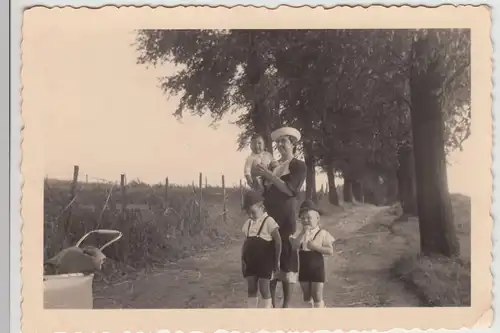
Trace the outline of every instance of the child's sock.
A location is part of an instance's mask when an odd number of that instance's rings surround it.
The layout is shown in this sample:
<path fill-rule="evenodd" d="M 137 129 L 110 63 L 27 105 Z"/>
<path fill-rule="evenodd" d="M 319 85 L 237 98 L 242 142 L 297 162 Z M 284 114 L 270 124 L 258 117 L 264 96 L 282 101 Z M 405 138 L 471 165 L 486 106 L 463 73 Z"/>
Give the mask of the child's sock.
<path fill-rule="evenodd" d="M 312 308 L 314 307 L 314 303 L 312 299 L 311 299 L 307 301 L 304 301 L 305 308 Z"/>
<path fill-rule="evenodd" d="M 272 299 L 270 298 L 268 299 L 261 299 L 262 307 L 263 308 L 272 308 Z"/>
<path fill-rule="evenodd" d="M 248 297 L 247 300 L 247 308 L 257 308 L 258 302 L 258 297 Z"/>
<path fill-rule="evenodd" d="M 314 302 L 314 308 L 324 308 L 325 306 L 325 305 L 324 301 L 319 301 L 321 302 Z"/>

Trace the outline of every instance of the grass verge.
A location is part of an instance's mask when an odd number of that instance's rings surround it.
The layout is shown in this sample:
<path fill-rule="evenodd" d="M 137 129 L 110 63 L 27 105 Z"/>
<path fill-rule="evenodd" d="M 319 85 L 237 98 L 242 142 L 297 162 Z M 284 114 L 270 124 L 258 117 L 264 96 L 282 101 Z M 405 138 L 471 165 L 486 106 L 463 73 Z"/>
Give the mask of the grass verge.
<path fill-rule="evenodd" d="M 453 194 L 451 197 L 455 219 L 456 228 L 462 252 L 460 257 L 450 258 L 439 256 L 424 256 L 418 253 L 419 249 L 418 218 L 410 218 L 405 221 L 396 222 L 391 229 L 397 235 L 404 238 L 408 246 L 407 250 L 400 259 L 396 261 L 391 269 L 392 273 L 404 283 L 406 287 L 417 295 L 424 306 L 470 306 L 471 302 L 470 228 L 470 198 L 459 194 Z"/>
<path fill-rule="evenodd" d="M 408 288 L 418 296 L 423 305 L 428 306 L 470 306 L 471 302 L 471 286 L 470 261 L 462 258 L 449 258 L 437 256 L 433 257 L 422 256 L 417 254 L 403 257 L 394 264 L 392 271 Z"/>

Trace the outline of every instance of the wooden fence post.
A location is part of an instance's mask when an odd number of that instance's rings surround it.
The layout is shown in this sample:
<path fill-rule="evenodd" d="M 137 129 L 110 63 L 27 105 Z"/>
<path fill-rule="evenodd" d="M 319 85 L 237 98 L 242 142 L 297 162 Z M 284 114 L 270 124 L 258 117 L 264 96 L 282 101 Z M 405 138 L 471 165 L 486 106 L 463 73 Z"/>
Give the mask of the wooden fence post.
<path fill-rule="evenodd" d="M 240 178 L 240 197 L 241 209 L 243 210 L 244 193 L 243 188 L 242 181 Z"/>
<path fill-rule="evenodd" d="M 121 190 L 121 211 L 122 215 L 124 215 L 127 204 L 126 195 L 126 183 L 125 174 L 121 174 L 121 178 L 120 182 Z"/>
<path fill-rule="evenodd" d="M 203 179 L 202 172 L 200 172 L 199 175 L 199 191 L 200 189 L 199 198 L 199 220 L 201 224 L 203 221 Z"/>
<path fill-rule="evenodd" d="M 73 201 L 68 208 L 68 217 L 63 229 L 64 233 L 64 248 L 68 247 L 70 241 L 69 237 L 69 233 L 70 227 L 72 223 L 72 216 L 74 203 Z M 70 189 L 70 202 L 74 200 L 76 195 L 76 190 L 78 182 L 79 169 L 79 165 L 74 165 L 73 172 L 73 177 Z"/>
<path fill-rule="evenodd" d="M 169 179 L 170 178 L 166 177 L 165 182 L 165 200 L 165 208 L 166 210 L 169 206 Z"/>
<path fill-rule="evenodd" d="M 226 193 L 225 182 L 225 178 L 223 174 L 222 177 L 222 186 L 223 204 L 223 221 L 226 222 L 227 222 L 227 202 Z"/>

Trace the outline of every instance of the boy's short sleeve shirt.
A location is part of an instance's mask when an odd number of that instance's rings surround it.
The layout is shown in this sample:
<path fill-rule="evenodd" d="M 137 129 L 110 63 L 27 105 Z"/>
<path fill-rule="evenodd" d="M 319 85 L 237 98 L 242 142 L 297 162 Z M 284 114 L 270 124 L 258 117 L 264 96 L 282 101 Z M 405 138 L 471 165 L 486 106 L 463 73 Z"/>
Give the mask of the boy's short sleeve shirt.
<path fill-rule="evenodd" d="M 317 228 L 312 230 L 307 234 L 306 234 L 302 242 L 301 250 L 306 251 L 311 251 L 311 250 L 307 248 L 306 244 L 314 238 L 314 241 L 313 242 L 318 245 L 324 246 L 328 246 L 332 244 L 335 240 L 334 237 L 326 230 Z M 320 230 L 319 232 L 315 238 L 314 237 L 318 231 L 319 229 Z"/>
<path fill-rule="evenodd" d="M 327 231 L 326 230 L 322 230 L 321 235 L 322 233 L 321 241 L 322 239 L 322 245 L 326 246 L 329 245 L 333 244 L 335 242 L 335 238 Z"/>
<path fill-rule="evenodd" d="M 242 230 L 245 236 L 249 237 L 256 236 L 260 228 L 261 224 L 264 221 L 265 224 L 262 229 L 259 237 L 267 241 L 272 241 L 272 233 L 279 227 L 276 221 L 269 215 L 265 214 L 262 217 L 255 221 L 248 219 L 244 224 Z M 248 227 L 250 223 L 250 228 Z"/>

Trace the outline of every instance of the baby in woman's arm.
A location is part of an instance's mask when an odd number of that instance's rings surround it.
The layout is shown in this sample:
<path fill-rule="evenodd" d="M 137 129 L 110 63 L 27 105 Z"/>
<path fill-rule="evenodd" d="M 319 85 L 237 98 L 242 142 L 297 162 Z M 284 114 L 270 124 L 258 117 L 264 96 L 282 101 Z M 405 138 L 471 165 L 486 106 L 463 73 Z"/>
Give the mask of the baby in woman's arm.
<path fill-rule="evenodd" d="M 262 178 L 253 174 L 253 170 L 256 165 L 261 164 L 272 170 L 278 165 L 278 162 L 276 161 L 271 153 L 265 150 L 265 145 L 263 137 L 260 135 L 255 135 L 252 139 L 251 144 L 251 148 L 252 152 L 245 162 L 244 171 L 245 178 L 249 186 L 255 190 L 260 191 L 264 190 L 264 182 Z"/>

